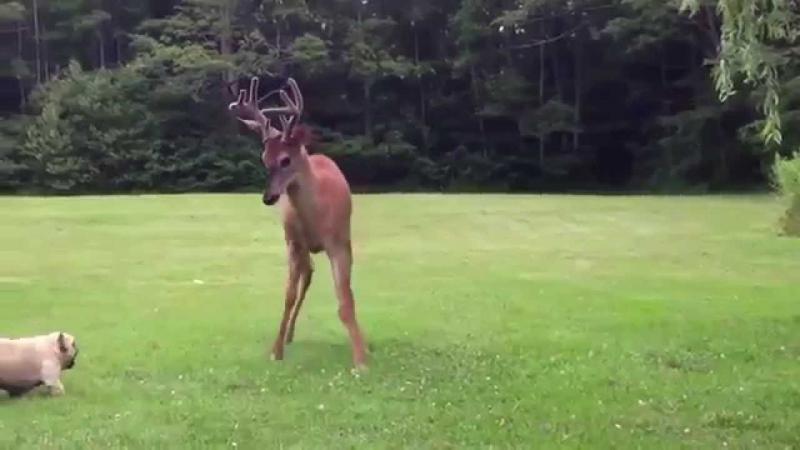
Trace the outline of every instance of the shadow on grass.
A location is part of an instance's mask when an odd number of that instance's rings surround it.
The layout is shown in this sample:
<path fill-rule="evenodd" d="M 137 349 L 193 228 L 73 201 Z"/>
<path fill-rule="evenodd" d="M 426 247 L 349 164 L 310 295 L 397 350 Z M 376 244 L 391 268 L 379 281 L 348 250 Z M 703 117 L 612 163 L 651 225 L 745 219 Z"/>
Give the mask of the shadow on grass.
<path fill-rule="evenodd" d="M 485 385 L 487 379 L 502 379 L 513 372 L 518 376 L 529 376 L 536 379 L 546 370 L 547 361 L 534 358 L 530 359 L 511 353 L 507 350 L 500 352 L 485 348 L 451 344 L 443 345 L 433 342 L 421 343 L 395 339 L 370 341 L 368 345 L 368 371 L 362 375 L 368 379 L 392 383 L 409 382 L 416 385 L 437 386 L 447 390 L 456 377 L 461 384 Z M 349 374 L 353 367 L 350 343 L 344 339 L 340 342 L 306 340 L 301 339 L 286 347 L 284 361 L 268 361 L 267 366 L 276 366 L 280 374 L 311 380 L 321 374 Z"/>

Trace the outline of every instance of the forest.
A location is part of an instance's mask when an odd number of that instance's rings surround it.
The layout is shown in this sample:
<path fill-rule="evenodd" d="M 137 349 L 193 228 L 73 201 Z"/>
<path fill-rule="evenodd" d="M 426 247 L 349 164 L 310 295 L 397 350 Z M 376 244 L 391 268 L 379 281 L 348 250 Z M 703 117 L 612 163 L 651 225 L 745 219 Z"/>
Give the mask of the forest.
<path fill-rule="evenodd" d="M 797 23 L 795 2 L 756 1 L 752 11 L 761 60 L 748 70 L 766 83 L 742 83 L 743 76 L 720 76 L 720 53 L 751 62 L 754 52 L 734 54 L 726 42 L 743 38 L 724 28 L 726 9 L 749 2 L 698 0 L 315 0 L 1 0 L 0 11 L 0 189 L 4 192 L 78 193 L 224 191 L 260 189 L 265 181 L 256 139 L 244 132 L 225 108 L 243 81 L 258 75 L 266 88 L 293 76 L 302 87 L 307 103 L 304 121 L 313 127 L 315 142 L 310 151 L 326 153 L 339 163 L 356 190 L 694 192 L 766 189 L 779 182 L 800 184 L 797 166 L 775 175 L 776 156 L 792 157 L 800 142 L 800 47 L 791 31 Z M 780 122 L 780 133 L 769 127 Z"/>

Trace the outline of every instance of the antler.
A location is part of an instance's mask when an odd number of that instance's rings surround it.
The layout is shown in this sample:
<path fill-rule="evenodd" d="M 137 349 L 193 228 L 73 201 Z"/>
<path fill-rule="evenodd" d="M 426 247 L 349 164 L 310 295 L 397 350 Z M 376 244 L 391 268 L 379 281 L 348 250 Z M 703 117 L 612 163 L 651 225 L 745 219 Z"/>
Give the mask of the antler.
<path fill-rule="evenodd" d="M 283 138 L 286 139 L 292 135 L 292 130 L 296 122 L 302 115 L 304 104 L 303 97 L 298 85 L 293 78 L 288 78 L 287 83 L 292 94 L 291 96 L 283 88 L 277 91 L 286 106 L 268 108 L 262 109 L 260 112 L 266 116 L 278 116 L 281 122 L 283 130 Z"/>
<path fill-rule="evenodd" d="M 239 93 L 237 101 L 229 104 L 229 110 L 235 110 L 238 119 L 254 130 L 260 130 L 264 139 L 274 136 L 280 132 L 285 140 L 292 135 L 292 130 L 297 120 L 301 117 L 304 106 L 303 98 L 295 79 L 289 78 L 286 83 L 291 91 L 291 95 L 284 89 L 277 89 L 260 98 L 257 98 L 259 82 L 258 77 L 252 77 L 249 92 L 243 89 Z M 286 105 L 284 106 L 259 109 L 259 102 L 277 93 Z M 277 116 L 281 122 L 282 132 L 271 127 L 271 120 L 272 116 Z"/>
<path fill-rule="evenodd" d="M 249 92 L 243 89 L 239 93 L 237 101 L 229 104 L 229 110 L 235 110 L 238 119 L 254 130 L 261 130 L 262 137 L 266 138 L 271 127 L 270 119 L 258 108 L 258 98 L 257 98 L 259 83 L 258 77 L 251 77 Z"/>

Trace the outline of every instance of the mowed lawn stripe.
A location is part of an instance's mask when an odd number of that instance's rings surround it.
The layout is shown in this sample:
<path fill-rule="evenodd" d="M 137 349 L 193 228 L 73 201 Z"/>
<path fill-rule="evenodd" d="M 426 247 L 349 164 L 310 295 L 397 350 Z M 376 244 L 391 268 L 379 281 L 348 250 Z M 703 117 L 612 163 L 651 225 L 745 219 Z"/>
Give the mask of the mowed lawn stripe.
<path fill-rule="evenodd" d="M 783 207 L 769 196 L 644 196 L 357 194 L 353 222 L 355 262 L 353 285 L 359 314 L 371 351 L 370 373 L 351 375 L 349 342 L 337 316 L 329 265 L 324 255 L 316 255 L 314 281 L 284 362 L 270 362 L 266 355 L 282 314 L 286 256 L 277 212 L 263 207 L 257 194 L 208 194 L 52 198 L 0 197 L 0 334 L 17 336 L 65 329 L 76 335 L 82 351 L 76 368 L 65 376 L 66 396 L 52 400 L 38 396 L 18 400 L 0 399 L 0 448 L 485 448 L 783 448 L 800 446 L 800 241 L 777 236 L 775 223 Z"/>

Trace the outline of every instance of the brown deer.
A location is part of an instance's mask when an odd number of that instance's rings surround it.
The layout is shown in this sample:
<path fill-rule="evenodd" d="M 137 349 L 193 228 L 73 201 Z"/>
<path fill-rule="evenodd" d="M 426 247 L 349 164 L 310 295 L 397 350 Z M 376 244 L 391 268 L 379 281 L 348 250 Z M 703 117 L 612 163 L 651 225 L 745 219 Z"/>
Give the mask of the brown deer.
<path fill-rule="evenodd" d="M 277 205 L 281 212 L 288 257 L 288 277 L 285 293 L 285 305 L 277 337 L 270 351 L 274 360 L 283 360 L 284 345 L 292 342 L 297 319 L 312 278 L 313 268 L 311 256 L 324 250 L 330 261 L 338 303 L 338 314 L 350 336 L 353 362 L 357 369 L 366 369 L 366 348 L 356 317 L 354 297 L 351 288 L 352 253 L 350 224 L 352 207 L 350 187 L 344 175 L 334 161 L 322 154 L 309 155 L 306 148 L 310 141 L 310 132 L 299 123 L 304 105 L 302 94 L 295 80 L 289 78 L 286 83 L 291 94 L 282 88 L 258 98 L 259 79 L 252 77 L 249 92 L 240 90 L 237 100 L 229 105 L 239 121 L 260 136 L 263 149 L 261 156 L 262 162 L 269 174 L 269 180 L 263 194 L 263 203 L 268 206 Z M 259 101 L 278 93 L 284 106 L 260 109 Z M 271 125 L 274 117 L 280 118 L 281 129 L 277 129 Z"/>

